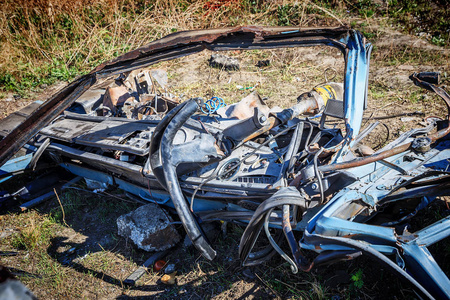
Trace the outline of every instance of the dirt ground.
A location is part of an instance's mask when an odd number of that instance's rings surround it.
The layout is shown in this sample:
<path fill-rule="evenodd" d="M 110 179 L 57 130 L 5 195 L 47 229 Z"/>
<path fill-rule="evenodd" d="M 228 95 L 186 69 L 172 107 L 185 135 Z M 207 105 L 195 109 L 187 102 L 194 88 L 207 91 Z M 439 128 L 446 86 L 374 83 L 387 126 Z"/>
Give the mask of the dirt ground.
<path fill-rule="evenodd" d="M 86 190 L 84 183 L 73 186 L 80 189 L 69 189 L 31 211 L 20 213 L 15 202 L 2 210 L 0 216 L 0 251 L 17 251 L 15 256 L 0 256 L 0 264 L 14 268 L 20 279 L 41 299 L 211 299 L 381 299 L 418 298 L 409 285 L 400 282 L 384 268 L 364 257 L 350 262 L 336 264 L 306 273 L 292 274 L 284 261 L 276 255 L 268 264 L 250 268 L 242 267 L 238 257 L 238 245 L 243 228 L 234 224 L 228 224 L 226 233 L 218 230 L 212 242 L 219 254 L 216 260 L 209 262 L 191 248 L 184 248 L 180 242 L 164 260 L 177 266 L 176 284 L 168 287 L 160 282 L 162 275 L 150 269 L 134 287 L 126 286 L 122 281 L 152 254 L 137 249 L 127 240 L 117 235 L 116 217 L 140 206 L 120 191 L 112 190 L 105 194 L 95 194 Z M 223 53 L 240 59 L 241 67 L 239 71 L 228 71 L 210 68 L 207 63 L 210 53 L 206 52 L 159 64 L 155 67 L 166 69 L 169 75 L 169 91 L 184 100 L 197 96 L 208 98 L 219 95 L 229 104 L 238 101 L 254 89 L 263 97 L 267 97 L 267 105 L 285 108 L 295 103 L 298 95 L 328 81 L 342 81 L 344 64 L 342 54 L 333 50 L 321 48 L 301 48 L 266 51 L 232 52 Z M 381 147 L 409 129 L 424 126 L 424 119 L 428 116 L 445 117 L 447 108 L 437 97 L 413 85 L 407 76 L 420 71 L 440 71 L 443 87 L 449 90 L 450 72 L 449 51 L 416 38 L 388 29 L 374 26 L 366 29 L 375 35 L 369 81 L 369 101 L 363 124 L 368 125 L 377 117 L 418 112 L 423 114 L 379 120 L 382 124 L 368 137 L 366 143 L 374 148 Z M 5 116 L 35 100 L 44 100 L 66 83 L 61 83 L 27 99 L 16 98 L 12 95 L 0 100 L 0 116 Z M 11 191 L 20 186 L 20 182 L 2 184 L 1 189 Z M 255 66 L 259 60 L 271 60 L 270 66 L 260 68 Z M 444 215 L 449 213 L 445 205 L 438 205 L 435 212 Z M 179 232 L 183 234 L 183 227 L 176 225 Z"/>

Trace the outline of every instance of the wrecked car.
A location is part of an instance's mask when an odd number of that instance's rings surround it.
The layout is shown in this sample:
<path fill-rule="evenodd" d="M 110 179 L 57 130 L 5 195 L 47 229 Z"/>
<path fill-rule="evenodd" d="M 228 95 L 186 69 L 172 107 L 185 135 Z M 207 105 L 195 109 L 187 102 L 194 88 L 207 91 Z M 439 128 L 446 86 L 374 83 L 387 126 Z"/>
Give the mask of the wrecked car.
<path fill-rule="evenodd" d="M 426 248 L 450 235 L 450 218 L 446 217 L 415 232 L 409 232 L 404 224 L 438 197 L 449 195 L 449 160 L 448 121 L 433 121 L 423 128 L 409 130 L 381 149 L 366 156 L 358 156 L 354 150 L 376 125 L 361 130 L 364 110 L 367 106 L 367 91 L 371 46 L 360 33 L 345 27 L 304 29 L 292 27 L 245 27 L 180 32 L 170 35 L 101 65 L 88 74 L 77 79 L 41 105 L 37 104 L 1 120 L 0 162 L 6 177 L 26 168 L 33 169 L 44 155 L 75 175 L 117 186 L 143 200 L 174 208 L 193 244 L 204 257 L 211 260 L 215 258 L 216 252 L 203 233 L 199 224 L 216 220 L 238 222 L 246 226 L 239 245 L 239 255 L 243 264 L 248 266 L 262 263 L 278 253 L 289 263 L 293 272 L 308 271 L 321 265 L 367 255 L 385 264 L 400 277 L 412 284 L 419 293 L 429 298 L 448 298 L 450 294 L 450 281 Z M 156 72 L 131 72 L 160 62 L 204 51 L 267 49 L 303 46 L 330 46 L 341 50 L 345 61 L 345 72 L 342 90 L 332 84 L 314 88 L 315 92 L 299 97 L 297 105 L 281 110 L 271 110 L 257 94 L 251 94 L 239 104 L 224 107 L 220 98 L 208 100 L 193 98 L 180 103 L 167 93 L 159 94 L 151 89 L 155 85 L 165 85 L 164 74 Z M 433 73 L 416 73 L 411 76 L 413 83 L 439 95 L 449 108 L 450 97 L 444 90 L 436 86 L 438 75 Z M 97 81 L 115 75 L 117 86 L 101 92 L 101 102 L 95 90 Z M 345 122 L 345 129 L 326 127 L 326 117 L 339 118 Z M 321 115 L 319 121 L 305 117 L 305 113 Z M 287 241 L 291 254 L 287 253 L 278 245 Z M 301 239 L 297 241 L 295 231 L 302 232 Z M 11 159 L 20 150 L 24 155 Z M 316 252 L 314 260 L 306 252 Z M 403 208 L 393 213 L 393 206 Z"/>

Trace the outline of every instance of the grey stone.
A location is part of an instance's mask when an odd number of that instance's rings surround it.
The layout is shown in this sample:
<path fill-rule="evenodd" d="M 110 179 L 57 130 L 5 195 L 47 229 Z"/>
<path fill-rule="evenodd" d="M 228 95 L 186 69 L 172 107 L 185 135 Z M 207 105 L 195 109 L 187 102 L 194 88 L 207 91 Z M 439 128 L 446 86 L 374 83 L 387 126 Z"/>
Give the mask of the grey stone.
<path fill-rule="evenodd" d="M 170 274 L 176 271 L 176 265 L 174 264 L 171 264 L 167 265 L 164 271 L 165 274 Z"/>
<path fill-rule="evenodd" d="M 160 251 L 168 249 L 172 247 L 180 240 L 180 236 L 173 226 L 170 224 L 170 220 L 159 206 L 155 204 L 146 204 L 129 213 L 121 216 L 117 220 L 118 230 L 118 234 L 123 237 L 128 238 L 139 248 L 148 251 Z"/>
<path fill-rule="evenodd" d="M 22 299 L 25 300 L 33 300 L 37 299 L 33 294 L 24 284 L 17 280 L 12 279 L 8 279 L 0 284 L 0 300 Z"/>

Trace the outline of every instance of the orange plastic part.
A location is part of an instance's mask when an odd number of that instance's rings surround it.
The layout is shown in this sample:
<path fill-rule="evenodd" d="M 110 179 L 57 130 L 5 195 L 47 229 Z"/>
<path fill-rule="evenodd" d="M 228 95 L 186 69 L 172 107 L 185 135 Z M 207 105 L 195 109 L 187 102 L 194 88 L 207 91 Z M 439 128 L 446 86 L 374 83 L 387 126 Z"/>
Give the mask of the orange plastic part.
<path fill-rule="evenodd" d="M 159 272 L 166 264 L 167 263 L 163 260 L 159 260 L 157 261 L 156 261 L 153 267 L 153 269 L 155 272 Z"/>

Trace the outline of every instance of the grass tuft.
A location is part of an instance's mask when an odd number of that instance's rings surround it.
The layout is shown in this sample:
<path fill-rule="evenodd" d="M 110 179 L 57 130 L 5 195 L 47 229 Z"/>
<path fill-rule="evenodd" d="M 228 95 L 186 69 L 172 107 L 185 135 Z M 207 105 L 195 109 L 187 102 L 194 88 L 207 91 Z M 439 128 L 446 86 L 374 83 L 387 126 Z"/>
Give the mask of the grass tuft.
<path fill-rule="evenodd" d="M 25 250 L 32 251 L 38 248 L 44 248 L 48 246 L 50 242 L 51 234 L 50 228 L 52 224 L 50 220 L 36 213 L 31 213 L 25 221 L 25 223 L 19 232 L 14 235 L 11 242 L 12 246 L 20 250 Z"/>

